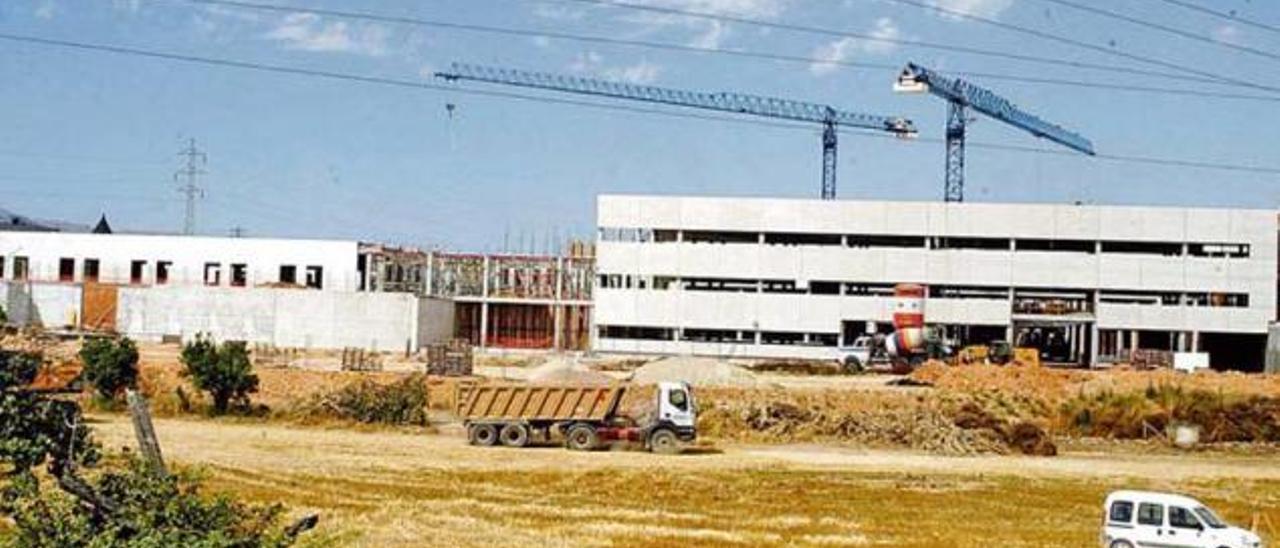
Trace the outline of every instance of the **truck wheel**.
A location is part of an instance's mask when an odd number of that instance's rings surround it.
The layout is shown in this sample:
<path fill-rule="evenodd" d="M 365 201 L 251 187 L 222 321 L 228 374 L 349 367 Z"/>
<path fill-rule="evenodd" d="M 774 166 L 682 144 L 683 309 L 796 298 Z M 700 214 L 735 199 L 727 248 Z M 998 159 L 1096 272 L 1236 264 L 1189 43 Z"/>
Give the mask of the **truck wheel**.
<path fill-rule="evenodd" d="M 498 432 L 496 427 L 491 424 L 477 424 L 471 426 L 469 432 L 469 440 L 472 445 L 486 447 L 495 445 L 498 440 Z"/>
<path fill-rule="evenodd" d="M 1109 545 L 1109 548 L 1133 548 L 1133 546 L 1130 542 L 1123 540 L 1116 540 Z"/>
<path fill-rule="evenodd" d="M 654 431 L 649 438 L 649 447 L 652 452 L 660 454 L 676 454 L 680 452 L 681 448 L 677 437 L 675 433 L 668 429 L 664 428 Z"/>
<path fill-rule="evenodd" d="M 500 438 L 503 445 L 510 447 L 526 447 L 530 439 L 530 431 L 524 424 L 507 424 L 502 429 L 500 433 Z"/>
<path fill-rule="evenodd" d="M 582 451 L 589 451 L 597 449 L 599 438 L 595 428 L 589 425 L 581 424 L 570 427 L 566 435 L 566 444 L 570 449 Z"/>
<path fill-rule="evenodd" d="M 845 374 L 855 374 L 863 371 L 864 367 L 860 360 L 855 356 L 849 356 L 844 359 L 843 366 Z"/>

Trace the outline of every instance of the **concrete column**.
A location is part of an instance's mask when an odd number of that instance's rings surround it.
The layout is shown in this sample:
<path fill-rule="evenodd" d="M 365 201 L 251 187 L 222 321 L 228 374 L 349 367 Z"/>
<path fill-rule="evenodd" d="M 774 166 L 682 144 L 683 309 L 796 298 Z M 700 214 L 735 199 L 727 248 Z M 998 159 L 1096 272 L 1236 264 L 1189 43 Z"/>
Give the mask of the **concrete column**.
<path fill-rule="evenodd" d="M 1130 350 L 1135 350 L 1139 348 L 1139 335 L 1138 330 L 1130 330 Z"/>
<path fill-rule="evenodd" d="M 562 338 L 563 320 L 563 306 L 557 303 L 552 305 L 551 304 L 553 316 L 553 327 L 554 331 L 553 336 L 553 348 L 557 350 L 561 349 L 563 342 Z"/>
<path fill-rule="evenodd" d="M 1200 333 L 1197 331 L 1193 331 L 1191 334 L 1191 352 L 1201 352 L 1200 337 Z"/>
<path fill-rule="evenodd" d="M 481 301 L 480 306 L 480 334 L 479 347 L 484 349 L 487 345 L 488 321 L 488 309 L 489 303 L 485 301 Z"/>
<path fill-rule="evenodd" d="M 482 264 L 482 286 L 481 303 L 480 338 L 479 345 L 482 349 L 487 347 L 487 343 L 489 307 L 488 299 L 490 291 L 490 257 L 486 255 L 483 259 Z"/>
<path fill-rule="evenodd" d="M 1096 367 L 1098 364 L 1100 330 L 1098 329 L 1096 324 L 1091 324 L 1090 329 L 1091 338 L 1090 339 L 1089 362 L 1090 367 Z"/>
<path fill-rule="evenodd" d="M 433 275 L 434 263 L 434 252 L 429 252 L 428 257 L 426 273 L 426 279 L 424 285 L 426 295 L 434 295 Z"/>

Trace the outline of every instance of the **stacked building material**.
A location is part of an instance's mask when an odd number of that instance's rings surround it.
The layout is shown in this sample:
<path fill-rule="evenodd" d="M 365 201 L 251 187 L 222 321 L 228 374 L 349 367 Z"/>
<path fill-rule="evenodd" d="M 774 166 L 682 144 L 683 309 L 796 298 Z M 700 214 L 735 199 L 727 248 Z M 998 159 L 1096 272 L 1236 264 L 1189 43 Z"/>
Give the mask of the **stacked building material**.
<path fill-rule="evenodd" d="M 473 360 L 472 347 L 469 341 L 465 339 L 454 339 L 449 342 L 430 345 L 427 349 L 427 371 L 429 375 L 450 376 L 470 376 L 473 371 Z"/>

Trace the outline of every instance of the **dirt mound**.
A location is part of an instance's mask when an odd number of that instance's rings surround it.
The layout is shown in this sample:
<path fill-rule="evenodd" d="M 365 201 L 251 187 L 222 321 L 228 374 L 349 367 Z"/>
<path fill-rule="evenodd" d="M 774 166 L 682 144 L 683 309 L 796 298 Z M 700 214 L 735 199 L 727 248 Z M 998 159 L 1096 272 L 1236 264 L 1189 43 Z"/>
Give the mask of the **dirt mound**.
<path fill-rule="evenodd" d="M 666 357 L 646 364 L 634 371 L 631 381 L 643 384 L 652 384 L 660 382 L 677 382 L 682 381 L 697 386 L 756 386 L 759 382 L 753 373 L 730 363 L 711 358 L 687 357 Z"/>
<path fill-rule="evenodd" d="M 565 384 L 583 384 L 587 385 L 610 384 L 615 380 L 607 374 L 592 370 L 575 360 L 557 359 L 553 358 L 529 371 L 526 379 L 532 383 Z"/>

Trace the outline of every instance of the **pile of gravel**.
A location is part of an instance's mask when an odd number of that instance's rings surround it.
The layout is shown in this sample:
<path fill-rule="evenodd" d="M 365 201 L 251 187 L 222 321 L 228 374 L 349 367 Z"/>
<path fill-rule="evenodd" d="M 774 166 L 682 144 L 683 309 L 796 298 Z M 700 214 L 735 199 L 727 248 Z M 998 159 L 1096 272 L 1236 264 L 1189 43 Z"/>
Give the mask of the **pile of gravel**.
<path fill-rule="evenodd" d="M 713 358 L 689 357 L 668 357 L 649 362 L 634 371 L 631 381 L 642 384 L 650 384 L 660 382 L 675 382 L 682 381 L 697 386 L 753 386 L 760 384 L 755 375 L 744 368 Z"/>

